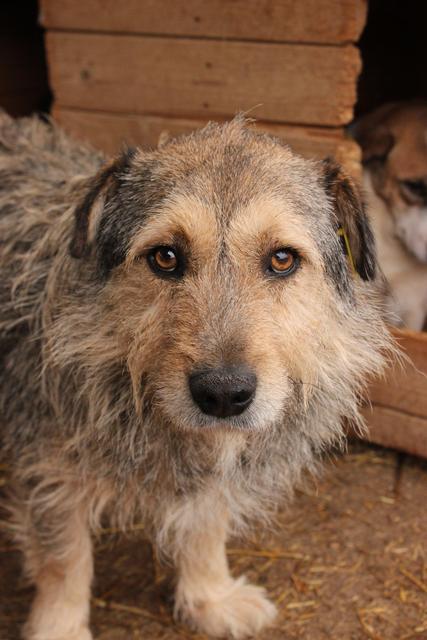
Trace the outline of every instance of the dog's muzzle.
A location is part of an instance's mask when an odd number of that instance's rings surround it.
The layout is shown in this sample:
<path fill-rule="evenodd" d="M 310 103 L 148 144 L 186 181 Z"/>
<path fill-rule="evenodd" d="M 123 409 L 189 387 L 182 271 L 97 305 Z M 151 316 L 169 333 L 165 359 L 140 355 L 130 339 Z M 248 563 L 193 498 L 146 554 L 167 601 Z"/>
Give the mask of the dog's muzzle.
<path fill-rule="evenodd" d="M 190 391 L 193 399 L 204 414 L 210 415 L 220 418 L 224 418 L 239 415 L 249 407 L 255 395 L 257 383 L 256 375 L 247 367 L 243 365 L 232 365 L 224 368 L 200 370 L 190 375 L 189 380 Z"/>

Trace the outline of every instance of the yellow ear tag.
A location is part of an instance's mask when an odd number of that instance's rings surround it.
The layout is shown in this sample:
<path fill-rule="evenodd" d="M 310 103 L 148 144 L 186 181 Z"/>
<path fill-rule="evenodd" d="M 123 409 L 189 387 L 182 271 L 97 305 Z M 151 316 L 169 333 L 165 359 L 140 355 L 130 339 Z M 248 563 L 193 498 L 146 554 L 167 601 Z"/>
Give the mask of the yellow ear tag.
<path fill-rule="evenodd" d="M 342 241 L 343 247 L 347 256 L 350 266 L 354 274 L 358 274 L 357 273 L 355 265 L 353 258 L 349 241 L 348 237 L 343 227 L 341 227 L 337 230 L 337 234 Z"/>

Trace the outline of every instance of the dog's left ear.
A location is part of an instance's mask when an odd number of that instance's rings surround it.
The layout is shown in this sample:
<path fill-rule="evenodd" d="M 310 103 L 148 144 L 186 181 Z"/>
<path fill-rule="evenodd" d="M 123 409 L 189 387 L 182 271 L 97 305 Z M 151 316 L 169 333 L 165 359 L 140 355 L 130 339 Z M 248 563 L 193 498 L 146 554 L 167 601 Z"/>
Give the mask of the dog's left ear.
<path fill-rule="evenodd" d="M 74 258 L 82 258 L 89 254 L 106 204 L 113 196 L 119 185 L 121 176 L 126 173 L 135 154 L 136 149 L 126 149 L 122 154 L 105 164 L 100 170 L 89 182 L 87 191 L 80 203 L 75 210 L 75 222 L 74 233 L 69 247 L 70 253 Z"/>
<path fill-rule="evenodd" d="M 374 238 L 359 190 L 352 180 L 342 169 L 339 164 L 328 158 L 323 163 L 324 186 L 334 208 L 336 218 L 335 223 L 336 231 L 348 239 L 348 247 L 345 242 L 343 250 L 350 254 L 349 258 L 353 263 L 355 269 L 362 279 L 371 280 L 375 278 L 376 268 L 376 255 Z"/>

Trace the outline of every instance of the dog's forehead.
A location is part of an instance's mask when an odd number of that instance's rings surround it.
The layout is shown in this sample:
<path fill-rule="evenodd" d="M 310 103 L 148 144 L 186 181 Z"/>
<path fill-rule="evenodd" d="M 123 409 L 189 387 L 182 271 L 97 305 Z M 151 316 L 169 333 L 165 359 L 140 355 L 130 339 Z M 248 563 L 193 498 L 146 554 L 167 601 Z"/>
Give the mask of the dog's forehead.
<path fill-rule="evenodd" d="M 252 211 L 255 201 L 259 205 L 264 201 L 281 203 L 282 208 L 304 215 L 317 211 L 327 200 L 321 181 L 317 164 L 304 159 L 293 153 L 285 144 L 270 136 L 256 133 L 238 123 L 233 122 L 226 125 L 209 127 L 194 134 L 173 141 L 147 157 L 143 154 L 135 159 L 133 169 L 136 186 L 138 182 L 138 175 L 149 175 L 149 187 L 153 192 L 157 191 L 161 202 L 187 198 L 193 202 L 198 202 L 214 212 L 221 225 L 227 225 L 236 215 L 240 216 L 245 209 Z M 140 189 L 148 188 L 145 180 Z"/>
<path fill-rule="evenodd" d="M 220 252 L 241 253 L 242 249 L 250 255 L 269 246 L 292 246 L 319 263 L 323 254 L 334 252 L 336 238 L 331 222 L 332 207 L 326 192 L 319 163 L 307 160 L 295 154 L 282 142 L 267 135 L 255 133 L 233 122 L 227 125 L 215 126 L 169 143 L 157 151 L 147 154 L 141 152 L 134 157 L 127 184 L 125 199 L 134 211 L 138 211 L 138 204 L 147 205 L 141 218 L 136 212 L 139 223 L 129 238 L 128 260 L 148 247 L 160 244 L 173 244 L 180 235 L 190 242 L 195 253 L 200 257 L 212 259 Z"/>

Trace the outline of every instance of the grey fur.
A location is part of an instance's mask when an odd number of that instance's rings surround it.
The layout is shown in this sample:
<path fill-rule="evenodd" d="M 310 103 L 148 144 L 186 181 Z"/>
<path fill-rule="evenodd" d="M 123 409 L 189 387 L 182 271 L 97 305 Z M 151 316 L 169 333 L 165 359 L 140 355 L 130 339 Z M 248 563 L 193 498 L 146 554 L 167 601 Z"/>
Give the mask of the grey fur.
<path fill-rule="evenodd" d="M 212 492 L 216 497 L 204 526 L 225 505 L 231 516 L 230 530 L 240 531 L 250 519 L 269 515 L 284 496 L 289 496 L 304 469 L 314 470 L 322 450 L 342 440 L 344 417 L 359 423 L 358 402 L 368 374 L 380 371 L 390 343 L 373 285 L 352 276 L 335 232 L 338 224 L 346 224 L 335 195 L 327 190 L 324 167 L 294 155 L 276 139 L 251 132 L 240 119 L 222 126 L 214 125 L 148 153 L 134 152 L 119 159 L 104 179 L 94 178 L 104 160 L 97 154 L 68 139 L 58 128 L 33 118 L 15 121 L 0 115 L 0 225 L 1 307 L 0 328 L 2 368 L 1 404 L 3 452 L 12 463 L 11 520 L 17 540 L 27 552 L 36 539 L 38 547 L 53 556 L 67 545 L 66 522 L 75 506 L 84 504 L 93 530 L 99 527 L 101 516 L 107 514 L 125 527 L 133 517 L 143 517 L 162 551 L 174 557 L 187 532 L 177 515 Z M 219 232 L 224 231 L 220 261 L 228 265 L 226 233 L 236 211 L 266 193 L 290 203 L 304 229 L 308 229 L 322 257 L 330 314 L 342 333 L 336 353 L 325 341 L 324 353 L 315 345 L 295 346 L 309 350 L 318 383 L 307 388 L 302 378 L 293 379 L 280 416 L 260 430 L 249 417 L 230 421 L 230 429 L 215 431 L 200 419 L 201 429 L 195 431 L 159 407 L 159 390 L 148 369 L 141 376 L 137 390 L 129 362 L 137 347 L 130 344 L 128 354 L 118 344 L 119 313 L 112 306 L 110 294 L 126 260 L 133 238 L 165 203 L 187 193 L 216 211 Z M 250 305 L 238 294 L 232 273 L 218 262 L 217 274 L 223 284 L 221 314 L 217 326 L 207 331 L 206 355 L 214 332 L 230 337 L 237 318 L 250 316 Z M 76 244 L 75 211 L 83 221 L 101 187 L 106 189 L 106 202 L 93 242 L 86 239 L 87 226 L 81 226 L 76 260 L 68 253 L 71 240 Z M 158 340 L 178 340 L 173 328 L 161 318 Z M 28 574 L 37 581 L 37 572 L 28 561 Z M 206 314 L 217 312 L 208 300 Z M 351 201 L 344 218 L 353 215 Z M 209 317 L 201 320 L 211 327 Z"/>

